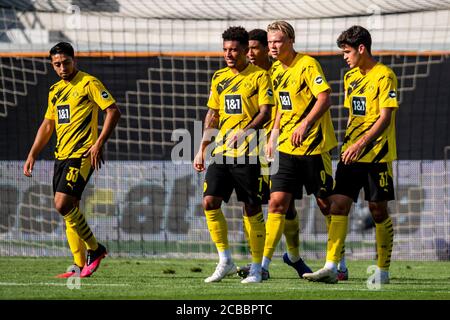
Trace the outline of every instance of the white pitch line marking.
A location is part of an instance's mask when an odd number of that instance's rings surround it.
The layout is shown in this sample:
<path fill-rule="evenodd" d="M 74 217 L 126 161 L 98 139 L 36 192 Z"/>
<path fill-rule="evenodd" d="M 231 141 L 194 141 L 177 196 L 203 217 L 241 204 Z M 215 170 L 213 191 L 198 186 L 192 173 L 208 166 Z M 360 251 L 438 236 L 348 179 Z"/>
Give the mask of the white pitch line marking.
<path fill-rule="evenodd" d="M 43 282 L 37 283 L 26 283 L 6 282 L 0 282 L 0 286 L 67 286 L 67 283 L 50 283 L 52 282 L 47 283 Z M 104 286 L 117 287 L 130 286 L 130 284 L 103 284 L 85 283 L 81 282 L 80 285 L 83 286 L 98 286 L 100 287 Z"/>

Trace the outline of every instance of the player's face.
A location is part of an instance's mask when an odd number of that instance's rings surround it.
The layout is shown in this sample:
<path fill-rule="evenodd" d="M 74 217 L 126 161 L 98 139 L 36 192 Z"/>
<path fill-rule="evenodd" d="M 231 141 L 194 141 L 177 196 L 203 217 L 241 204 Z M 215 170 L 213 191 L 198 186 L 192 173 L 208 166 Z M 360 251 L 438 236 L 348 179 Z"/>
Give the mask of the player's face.
<path fill-rule="evenodd" d="M 358 67 L 361 60 L 361 56 L 358 50 L 346 44 L 344 44 L 341 48 L 343 55 L 344 60 L 346 61 L 350 68 Z"/>
<path fill-rule="evenodd" d="M 74 72 L 76 71 L 75 66 L 75 62 L 73 58 L 64 54 L 58 54 L 51 56 L 51 63 L 54 69 L 58 76 L 64 80 L 70 80 L 73 76 Z"/>
<path fill-rule="evenodd" d="M 249 40 L 249 49 L 247 55 L 247 57 L 252 64 L 259 66 L 263 64 L 266 59 L 267 61 L 268 51 L 268 47 L 264 47 L 258 40 Z"/>
<path fill-rule="evenodd" d="M 289 54 L 292 49 L 293 45 L 293 41 L 286 36 L 282 31 L 277 30 L 275 31 L 268 31 L 268 41 L 269 51 L 271 55 L 274 59 L 283 60 L 284 57 L 289 55 Z"/>
<path fill-rule="evenodd" d="M 248 48 L 241 46 L 239 42 L 234 40 L 232 41 L 224 41 L 223 44 L 223 51 L 224 59 L 228 67 L 240 69 L 240 67 L 245 65 L 246 63 L 246 55 Z"/>

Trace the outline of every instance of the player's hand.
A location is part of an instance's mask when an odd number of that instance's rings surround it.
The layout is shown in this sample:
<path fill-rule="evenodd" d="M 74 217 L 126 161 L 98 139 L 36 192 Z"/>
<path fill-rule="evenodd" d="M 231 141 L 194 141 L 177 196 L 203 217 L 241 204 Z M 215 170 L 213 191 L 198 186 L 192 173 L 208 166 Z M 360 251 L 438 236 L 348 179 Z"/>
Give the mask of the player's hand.
<path fill-rule="evenodd" d="M 35 159 L 34 158 L 29 156 L 26 161 L 24 165 L 23 170 L 24 175 L 28 177 L 32 177 L 32 171 L 35 163 Z"/>
<path fill-rule="evenodd" d="M 291 144 L 296 147 L 300 147 L 303 142 L 306 138 L 311 127 L 311 125 L 305 120 L 303 120 L 300 124 L 294 131 L 291 137 Z"/>
<path fill-rule="evenodd" d="M 267 143 L 265 146 L 265 156 L 267 161 L 270 162 L 274 161 L 275 154 L 276 150 L 276 145 L 278 141 L 279 135 L 279 129 L 277 128 L 273 128 Z"/>
<path fill-rule="evenodd" d="M 356 143 L 351 145 L 342 153 L 341 158 L 341 159 L 344 164 L 350 164 L 358 160 L 360 153 L 363 151 L 364 147 L 363 145 L 357 142 Z"/>
<path fill-rule="evenodd" d="M 226 142 L 227 147 L 232 148 L 236 148 L 236 149 L 242 144 L 244 136 L 245 136 L 245 131 L 241 129 L 240 129 L 237 131 L 228 138 Z"/>
<path fill-rule="evenodd" d="M 194 169 L 198 172 L 201 172 L 205 170 L 204 161 L 204 152 L 203 150 L 199 150 L 199 151 L 196 155 L 194 159 L 193 165 Z"/>
<path fill-rule="evenodd" d="M 91 165 L 95 170 L 99 170 L 105 162 L 103 158 L 103 148 L 97 143 L 95 143 L 95 144 L 91 146 L 87 152 L 82 156 L 87 158 L 90 154 L 91 160 Z"/>
<path fill-rule="evenodd" d="M 274 151 L 275 147 L 274 143 L 271 138 L 270 138 L 268 142 L 265 146 L 265 155 L 266 159 L 268 162 L 272 162 L 274 159 Z"/>

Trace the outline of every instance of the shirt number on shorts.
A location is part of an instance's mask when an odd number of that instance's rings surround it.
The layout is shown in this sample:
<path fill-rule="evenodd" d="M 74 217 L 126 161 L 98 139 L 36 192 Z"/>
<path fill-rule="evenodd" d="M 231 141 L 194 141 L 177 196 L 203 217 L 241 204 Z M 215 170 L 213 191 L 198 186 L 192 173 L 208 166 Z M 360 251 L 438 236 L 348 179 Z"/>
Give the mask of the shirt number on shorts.
<path fill-rule="evenodd" d="M 69 167 L 69 171 L 66 176 L 66 179 L 67 181 L 76 182 L 78 178 L 79 172 L 79 168 Z"/>
<path fill-rule="evenodd" d="M 326 172 L 323 170 L 320 171 L 320 175 L 323 185 L 327 184 L 326 183 Z"/>
<path fill-rule="evenodd" d="M 379 183 L 380 185 L 380 187 L 384 187 L 388 186 L 388 172 L 381 172 L 383 173 L 379 173 L 380 177 Z"/>

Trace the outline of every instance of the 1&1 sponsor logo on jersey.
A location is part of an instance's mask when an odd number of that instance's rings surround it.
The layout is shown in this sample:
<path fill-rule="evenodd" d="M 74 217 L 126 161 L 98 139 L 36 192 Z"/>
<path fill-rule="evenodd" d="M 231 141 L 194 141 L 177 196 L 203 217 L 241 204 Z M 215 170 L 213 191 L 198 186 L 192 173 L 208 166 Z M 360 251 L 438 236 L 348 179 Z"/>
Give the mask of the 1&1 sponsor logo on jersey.
<path fill-rule="evenodd" d="M 353 96 L 352 99 L 352 114 L 358 116 L 365 116 L 366 114 L 366 97 L 362 96 Z"/>
<path fill-rule="evenodd" d="M 70 106 L 68 105 L 59 105 L 58 107 L 57 105 L 58 120 L 58 124 L 66 124 L 70 123 Z"/>
<path fill-rule="evenodd" d="M 226 115 L 227 114 L 232 114 L 234 115 L 243 113 L 241 95 L 225 95 L 225 104 L 224 106 Z"/>
<path fill-rule="evenodd" d="M 292 103 L 289 92 L 280 91 L 279 93 L 279 97 L 282 108 L 282 110 L 291 111 L 292 111 Z"/>

